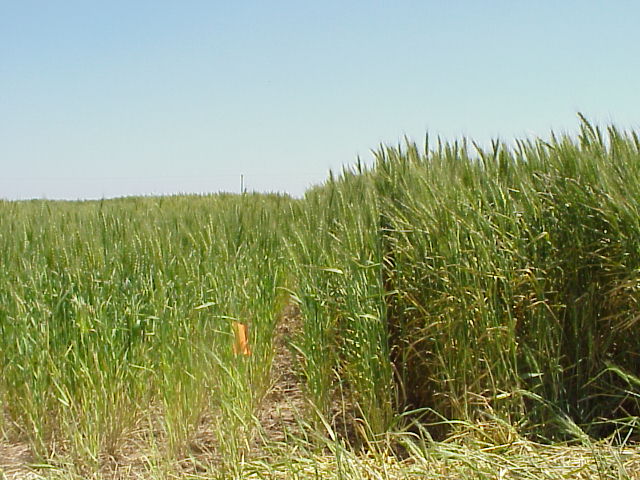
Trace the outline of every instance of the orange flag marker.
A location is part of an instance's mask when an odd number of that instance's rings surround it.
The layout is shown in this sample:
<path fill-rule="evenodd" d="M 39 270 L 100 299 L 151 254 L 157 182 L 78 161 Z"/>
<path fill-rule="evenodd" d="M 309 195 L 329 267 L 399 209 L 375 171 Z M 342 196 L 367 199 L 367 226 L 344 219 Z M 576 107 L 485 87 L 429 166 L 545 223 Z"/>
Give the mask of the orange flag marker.
<path fill-rule="evenodd" d="M 234 321 L 232 325 L 234 333 L 235 339 L 233 347 L 233 353 L 236 355 L 250 356 L 251 352 L 248 341 L 248 329 L 247 325 L 239 322 Z"/>

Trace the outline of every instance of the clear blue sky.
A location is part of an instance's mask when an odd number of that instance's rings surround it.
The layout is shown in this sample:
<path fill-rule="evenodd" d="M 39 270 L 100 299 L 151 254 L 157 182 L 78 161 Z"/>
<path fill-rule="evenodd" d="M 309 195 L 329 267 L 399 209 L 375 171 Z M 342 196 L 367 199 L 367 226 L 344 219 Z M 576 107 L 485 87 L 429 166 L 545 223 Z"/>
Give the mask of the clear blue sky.
<path fill-rule="evenodd" d="M 638 128 L 640 111 L 639 2 L 629 1 L 332 1 L 145 1 L 0 1 L 0 198 L 96 198 L 137 194 L 238 191 L 241 173 L 249 190 L 301 192 L 324 179 L 329 169 L 354 162 L 358 154 L 367 161 L 378 143 L 395 143 L 405 135 L 421 141 L 426 131 L 450 139 L 465 135 L 484 143 L 492 137 L 548 136 L 549 130 L 575 132 L 579 110 L 600 124 L 614 122 L 622 128 Z"/>

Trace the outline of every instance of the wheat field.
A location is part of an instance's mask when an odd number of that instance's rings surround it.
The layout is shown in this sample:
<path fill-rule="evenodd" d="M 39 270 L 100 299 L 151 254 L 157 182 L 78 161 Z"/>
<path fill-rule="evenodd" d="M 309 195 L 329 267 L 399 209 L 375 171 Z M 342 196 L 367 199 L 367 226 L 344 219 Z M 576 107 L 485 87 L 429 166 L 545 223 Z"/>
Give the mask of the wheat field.
<path fill-rule="evenodd" d="M 98 201 L 0 201 L 0 478 L 639 478 L 640 398 L 640 143 L 637 133 L 593 126 L 582 117 L 580 135 L 494 143 L 485 149 L 468 139 L 380 146 L 371 166 L 359 162 L 307 191 L 302 199 L 276 194 L 135 197 Z"/>

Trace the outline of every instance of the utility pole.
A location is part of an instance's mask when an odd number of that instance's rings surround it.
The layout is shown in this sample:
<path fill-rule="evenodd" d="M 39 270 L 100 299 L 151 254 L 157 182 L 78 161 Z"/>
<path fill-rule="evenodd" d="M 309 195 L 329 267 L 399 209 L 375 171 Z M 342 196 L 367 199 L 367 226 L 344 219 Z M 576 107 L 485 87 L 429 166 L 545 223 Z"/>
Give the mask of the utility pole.
<path fill-rule="evenodd" d="M 243 194 L 244 194 L 244 176 L 242 173 L 240 176 L 240 193 Z"/>

